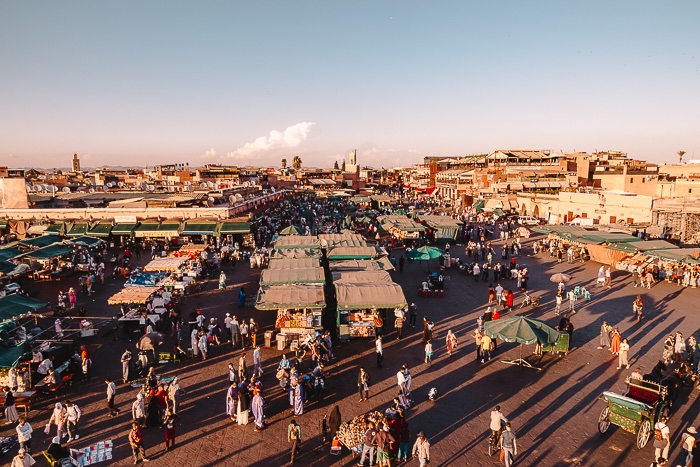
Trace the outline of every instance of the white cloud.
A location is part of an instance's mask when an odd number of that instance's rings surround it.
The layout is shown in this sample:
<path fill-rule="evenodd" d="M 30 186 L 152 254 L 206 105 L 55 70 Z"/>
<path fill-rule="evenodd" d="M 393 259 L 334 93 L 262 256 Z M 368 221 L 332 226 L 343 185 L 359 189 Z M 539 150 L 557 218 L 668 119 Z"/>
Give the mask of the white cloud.
<path fill-rule="evenodd" d="M 253 142 L 247 143 L 234 151 L 228 153 L 226 157 L 233 158 L 244 159 L 253 155 L 276 149 L 298 148 L 307 139 L 310 132 L 315 123 L 313 122 L 301 122 L 288 127 L 283 131 L 271 130 L 269 135 L 256 138 Z"/>
<path fill-rule="evenodd" d="M 203 154 L 201 155 L 200 156 L 201 159 L 212 159 L 216 157 L 216 150 L 212 147 Z"/>

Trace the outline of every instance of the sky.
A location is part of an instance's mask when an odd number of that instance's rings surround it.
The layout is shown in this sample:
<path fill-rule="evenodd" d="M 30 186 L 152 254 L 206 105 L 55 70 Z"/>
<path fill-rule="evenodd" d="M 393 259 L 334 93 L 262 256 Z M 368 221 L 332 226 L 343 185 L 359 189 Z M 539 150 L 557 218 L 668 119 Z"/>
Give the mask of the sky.
<path fill-rule="evenodd" d="M 631 157 L 657 163 L 678 163 L 678 151 L 686 151 L 685 160 L 700 158 L 700 1 L 685 1 L 409 1 L 139 1 L 101 2 L 76 0 L 68 2 L 0 1 L 0 164 L 15 167 L 68 167 L 73 153 L 78 153 L 83 166 L 140 166 L 171 163 L 279 166 L 282 158 L 301 157 L 304 166 L 329 167 L 357 149 L 359 165 L 386 168 L 420 163 L 425 155 L 463 156 L 503 149 L 543 149 L 569 151 L 621 150 Z"/>

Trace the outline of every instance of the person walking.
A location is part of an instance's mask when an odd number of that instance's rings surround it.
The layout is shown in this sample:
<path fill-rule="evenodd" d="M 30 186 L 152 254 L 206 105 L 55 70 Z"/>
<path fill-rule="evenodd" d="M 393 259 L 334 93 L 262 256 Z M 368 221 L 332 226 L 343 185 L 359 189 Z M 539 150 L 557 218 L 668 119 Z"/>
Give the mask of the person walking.
<path fill-rule="evenodd" d="M 14 396 L 9 386 L 4 388 L 5 401 L 4 402 L 4 409 L 6 424 L 18 422 L 19 416 L 16 409 Z"/>
<path fill-rule="evenodd" d="M 618 356 L 618 365 L 617 369 L 621 369 L 624 365 L 626 369 L 629 369 L 628 354 L 630 347 L 629 343 L 627 338 L 623 338 L 620 344 Z"/>
<path fill-rule="evenodd" d="M 288 438 L 288 443 L 291 444 L 291 457 L 290 464 L 293 464 L 295 460 L 295 455 L 300 451 L 301 437 L 301 427 L 297 423 L 295 419 L 292 419 L 289 425 L 287 434 Z"/>
<path fill-rule="evenodd" d="M 82 414 L 78 406 L 69 400 L 65 401 L 66 413 L 66 421 L 68 438 L 68 442 L 79 439 L 79 435 L 77 432 L 77 425 L 79 421 Z"/>
<path fill-rule="evenodd" d="M 668 418 L 663 415 L 654 427 L 654 440 L 653 445 L 655 449 L 655 453 L 654 458 L 656 459 L 660 458 L 668 459 L 668 455 L 670 446 L 670 429 L 666 423 Z"/>
<path fill-rule="evenodd" d="M 561 310 L 561 306 L 563 301 L 563 297 L 561 291 L 558 291 L 555 300 L 556 305 L 555 306 L 555 315 L 559 315 Z"/>
<path fill-rule="evenodd" d="M 251 411 L 253 415 L 254 421 L 254 431 L 260 433 L 265 424 L 264 405 L 264 400 L 259 389 L 255 388 L 253 391 L 253 397 L 251 403 Z"/>
<path fill-rule="evenodd" d="M 457 339 L 455 335 L 453 334 L 451 330 L 448 330 L 448 332 L 446 338 L 446 346 L 448 355 L 451 357 L 453 353 L 457 346 Z"/>
<path fill-rule="evenodd" d="M 481 339 L 481 363 L 484 363 L 486 359 L 490 361 L 491 357 L 490 353 L 492 349 L 493 345 L 493 341 L 491 337 L 486 334 L 484 334 Z"/>
<path fill-rule="evenodd" d="M 169 408 L 165 415 L 164 422 L 163 426 L 165 427 L 165 451 L 167 452 L 170 448 L 175 446 L 176 432 L 176 422 L 179 418 L 177 414 L 173 413 Z"/>
<path fill-rule="evenodd" d="M 106 392 L 107 394 L 107 406 L 110 412 L 110 416 L 114 417 L 115 416 L 120 414 L 120 410 L 116 409 L 114 405 L 115 398 L 116 392 L 116 386 L 114 382 L 110 378 L 106 378 L 105 381 L 107 388 Z"/>
<path fill-rule="evenodd" d="M 129 442 L 132 450 L 133 460 L 134 465 L 138 463 L 140 457 L 144 463 L 150 461 L 146 456 L 144 444 L 144 439 L 143 432 L 141 428 L 138 423 L 132 421 L 132 428 L 128 436 Z"/>
<path fill-rule="evenodd" d="M 339 406 L 337 403 L 333 408 L 330 413 L 327 417 L 328 426 L 331 437 L 335 437 L 342 423 L 342 418 Z"/>
<path fill-rule="evenodd" d="M 504 431 L 501 434 L 501 445 L 504 452 L 504 462 L 506 467 L 510 467 L 514 460 L 514 458 L 517 454 L 517 443 L 515 435 L 512 431 L 510 422 L 506 422 Z"/>
<path fill-rule="evenodd" d="M 19 417 L 18 422 L 19 422 L 16 428 L 20 450 L 24 450 L 30 454 L 31 452 L 31 444 L 32 434 L 33 430 L 31 426 L 26 420 L 26 416 L 23 415 Z"/>
<path fill-rule="evenodd" d="M 600 344 L 597 349 L 610 349 L 611 345 L 611 336 L 612 328 L 607 321 L 603 321 L 600 332 Z"/>
<path fill-rule="evenodd" d="M 259 331 L 259 327 L 257 323 L 255 322 L 253 318 L 250 318 L 248 329 L 249 336 L 251 340 L 252 347 L 255 348 L 257 345 L 257 335 Z"/>
<path fill-rule="evenodd" d="M 409 307 L 409 324 L 411 328 L 414 328 L 416 323 L 417 315 L 417 307 L 414 301 L 412 301 Z"/>
<path fill-rule="evenodd" d="M 403 310 L 399 310 L 397 315 L 395 319 L 395 327 L 397 330 L 398 335 L 397 340 L 400 340 L 402 337 L 402 333 L 405 320 L 405 316 Z"/>
<path fill-rule="evenodd" d="M 231 340 L 233 349 L 237 349 L 240 338 L 240 329 L 238 321 L 236 316 L 233 316 L 231 323 Z"/>
<path fill-rule="evenodd" d="M 422 431 L 418 433 L 418 436 L 412 450 L 412 456 L 414 459 L 417 458 L 419 462 L 419 467 L 425 467 L 430 461 L 430 444 L 427 440 L 423 432 Z"/>
<path fill-rule="evenodd" d="M 226 313 L 225 316 L 224 323 L 227 335 L 227 342 L 231 342 L 232 340 L 232 332 L 231 327 L 232 319 L 230 313 Z"/>
<path fill-rule="evenodd" d="M 568 293 L 569 306 L 569 310 L 572 314 L 576 313 L 575 309 L 576 295 L 573 289 L 570 289 Z"/>
<path fill-rule="evenodd" d="M 370 376 L 362 366 L 360 372 L 358 376 L 358 380 L 357 384 L 360 397 L 359 402 L 367 401 L 369 397 Z"/>
<path fill-rule="evenodd" d="M 477 361 L 481 359 L 481 345 L 483 337 L 483 334 L 481 330 L 477 327 L 474 331 L 475 344 L 476 348 L 476 359 Z"/>
<path fill-rule="evenodd" d="M 377 367 L 380 368 L 382 367 L 383 355 L 383 349 L 382 340 L 381 336 L 377 336 L 375 342 L 375 350 L 377 363 Z"/>
<path fill-rule="evenodd" d="M 238 367 L 238 373 L 239 381 L 244 381 L 242 380 L 247 379 L 246 358 L 246 352 L 242 352 L 239 358 Z"/>
<path fill-rule="evenodd" d="M 364 466 L 365 458 L 369 453 L 370 466 L 374 465 L 375 453 L 375 440 L 377 433 L 374 422 L 369 421 L 365 433 L 365 440 L 363 445 L 361 457 L 358 465 Z"/>
<path fill-rule="evenodd" d="M 430 340 L 426 342 L 425 349 L 425 362 L 430 368 L 431 366 L 431 361 L 433 353 L 433 350 L 432 345 Z"/>
<path fill-rule="evenodd" d="M 130 349 L 127 347 L 121 357 L 122 369 L 123 383 L 127 384 L 134 379 L 134 366 L 133 357 Z"/>
<path fill-rule="evenodd" d="M 144 397 L 142 392 L 138 392 L 136 396 L 136 400 L 132 404 L 132 420 L 137 423 L 141 426 L 143 426 L 146 417 L 146 413 Z"/>
<path fill-rule="evenodd" d="M 695 428 L 691 426 L 686 431 L 682 436 L 682 444 L 681 453 L 683 457 L 683 467 L 688 467 L 691 463 L 693 459 L 693 448 L 695 445 L 697 432 Z"/>
<path fill-rule="evenodd" d="M 259 345 L 254 347 L 253 358 L 254 367 L 253 372 L 253 376 L 258 377 L 258 378 L 262 376 L 263 372 L 261 364 L 261 356 L 260 349 Z"/>
<path fill-rule="evenodd" d="M 247 344 L 249 329 L 249 327 L 243 319 L 240 324 L 239 329 L 242 349 L 245 350 L 245 348 Z"/>
<path fill-rule="evenodd" d="M 182 387 L 180 383 L 179 377 L 176 376 L 171 382 L 167 390 L 167 406 L 172 414 L 177 415 L 180 402 L 180 395 L 186 394 L 186 391 Z"/>

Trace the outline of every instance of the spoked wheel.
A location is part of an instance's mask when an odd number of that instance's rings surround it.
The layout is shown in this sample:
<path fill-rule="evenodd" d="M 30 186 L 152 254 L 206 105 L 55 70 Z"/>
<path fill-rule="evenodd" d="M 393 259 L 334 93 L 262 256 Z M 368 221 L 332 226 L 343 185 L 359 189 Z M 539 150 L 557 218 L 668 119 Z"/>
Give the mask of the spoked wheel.
<path fill-rule="evenodd" d="M 637 446 L 639 449 L 643 449 L 649 441 L 651 434 L 651 424 L 649 420 L 645 419 L 642 423 L 637 434 Z"/>
<path fill-rule="evenodd" d="M 602 410 L 598 420 L 598 428 L 600 433 L 605 433 L 609 428 L 610 424 L 609 413 L 610 415 L 610 410 L 608 406 L 606 406 Z"/>
<path fill-rule="evenodd" d="M 497 451 L 498 450 L 497 441 L 492 435 L 489 439 L 489 452 L 488 450 L 489 456 L 493 456 Z"/>

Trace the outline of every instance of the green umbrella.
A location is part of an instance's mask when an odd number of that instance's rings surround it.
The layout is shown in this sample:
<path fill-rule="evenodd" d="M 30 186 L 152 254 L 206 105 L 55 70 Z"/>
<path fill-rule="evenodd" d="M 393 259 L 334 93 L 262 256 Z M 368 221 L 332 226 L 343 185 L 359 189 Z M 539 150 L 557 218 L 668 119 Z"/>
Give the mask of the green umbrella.
<path fill-rule="evenodd" d="M 408 213 L 403 209 L 398 209 L 393 212 L 393 215 L 405 215 Z"/>
<path fill-rule="evenodd" d="M 424 246 L 413 250 L 407 253 L 407 257 L 414 260 L 423 261 L 428 261 L 432 259 L 436 259 L 444 255 L 444 252 L 438 248 L 428 246 Z"/>
<path fill-rule="evenodd" d="M 356 222 L 363 223 L 368 223 L 373 222 L 373 219 L 371 217 L 367 216 L 363 216 L 356 219 Z"/>
<path fill-rule="evenodd" d="M 521 316 L 501 319 L 484 323 L 485 334 L 492 338 L 499 338 L 506 342 L 516 342 L 520 344 L 520 358 L 512 361 L 504 361 L 502 363 L 524 365 L 531 368 L 535 368 L 522 358 L 522 344 L 533 344 L 538 342 L 542 345 L 553 345 L 557 343 L 560 337 L 560 332 L 543 321 Z"/>

